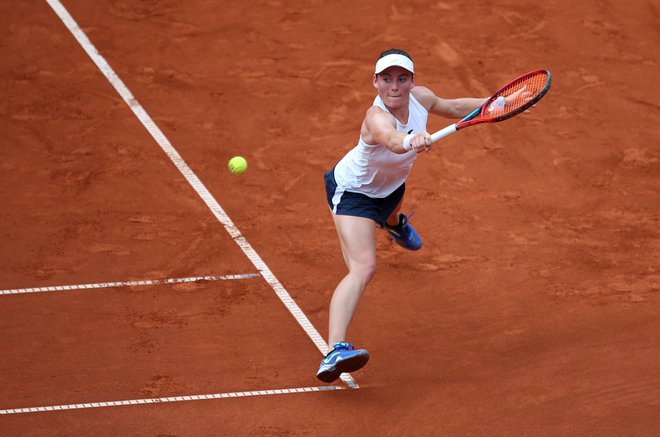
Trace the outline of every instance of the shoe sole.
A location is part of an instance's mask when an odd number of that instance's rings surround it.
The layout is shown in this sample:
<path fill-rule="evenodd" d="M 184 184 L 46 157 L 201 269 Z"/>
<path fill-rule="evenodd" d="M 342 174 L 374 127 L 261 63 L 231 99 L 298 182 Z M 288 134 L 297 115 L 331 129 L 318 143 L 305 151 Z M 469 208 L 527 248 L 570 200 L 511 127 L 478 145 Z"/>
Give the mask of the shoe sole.
<path fill-rule="evenodd" d="M 331 371 L 326 371 L 316 375 L 318 379 L 326 383 L 334 382 L 341 374 L 346 372 L 348 373 L 356 371 L 362 368 L 369 361 L 369 354 L 365 350 L 365 353 L 340 361 L 335 365 L 335 369 Z"/>

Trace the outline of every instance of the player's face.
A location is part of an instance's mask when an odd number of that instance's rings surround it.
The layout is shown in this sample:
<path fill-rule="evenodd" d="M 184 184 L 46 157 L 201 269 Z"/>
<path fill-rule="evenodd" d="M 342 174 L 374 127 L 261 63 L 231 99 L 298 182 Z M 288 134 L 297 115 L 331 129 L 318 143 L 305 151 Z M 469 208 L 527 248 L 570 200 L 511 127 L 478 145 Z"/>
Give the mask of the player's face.
<path fill-rule="evenodd" d="M 374 86 L 378 89 L 378 94 L 384 102 L 386 106 L 393 108 L 398 108 L 408 104 L 410 91 L 414 85 L 414 80 L 412 74 L 408 71 L 401 67 L 393 66 L 374 76 Z"/>

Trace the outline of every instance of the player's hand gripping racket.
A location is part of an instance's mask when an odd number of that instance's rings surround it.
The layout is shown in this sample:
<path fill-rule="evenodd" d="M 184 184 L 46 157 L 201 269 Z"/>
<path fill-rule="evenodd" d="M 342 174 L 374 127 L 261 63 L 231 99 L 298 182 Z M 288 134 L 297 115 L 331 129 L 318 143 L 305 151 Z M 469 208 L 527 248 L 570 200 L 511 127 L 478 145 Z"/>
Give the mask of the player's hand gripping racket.
<path fill-rule="evenodd" d="M 463 128 L 477 124 L 499 122 L 512 117 L 528 109 L 541 99 L 550 88 L 552 77 L 550 72 L 546 70 L 536 70 L 521 76 L 504 86 L 492 96 L 480 107 L 476 109 L 460 121 L 431 135 L 432 143 Z"/>

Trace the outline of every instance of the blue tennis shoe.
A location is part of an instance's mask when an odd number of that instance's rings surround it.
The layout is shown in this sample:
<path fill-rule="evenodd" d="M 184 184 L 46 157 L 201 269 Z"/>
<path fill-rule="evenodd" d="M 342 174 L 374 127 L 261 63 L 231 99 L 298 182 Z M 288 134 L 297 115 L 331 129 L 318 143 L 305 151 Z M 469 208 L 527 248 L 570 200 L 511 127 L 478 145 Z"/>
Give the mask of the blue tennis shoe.
<path fill-rule="evenodd" d="M 317 374 L 317 378 L 326 383 L 330 383 L 336 380 L 344 372 L 353 372 L 358 370 L 366 364 L 369 358 L 368 351 L 363 349 L 355 349 L 354 345 L 344 342 L 337 342 L 333 344 L 333 350 L 328 353 L 322 361 Z"/>
<path fill-rule="evenodd" d="M 395 243 L 404 248 L 410 250 L 419 250 L 422 246 L 422 239 L 411 225 L 408 218 L 413 216 L 412 215 L 408 216 L 402 213 L 399 216 L 399 224 L 395 226 L 385 225 L 385 228 L 389 233 Z"/>

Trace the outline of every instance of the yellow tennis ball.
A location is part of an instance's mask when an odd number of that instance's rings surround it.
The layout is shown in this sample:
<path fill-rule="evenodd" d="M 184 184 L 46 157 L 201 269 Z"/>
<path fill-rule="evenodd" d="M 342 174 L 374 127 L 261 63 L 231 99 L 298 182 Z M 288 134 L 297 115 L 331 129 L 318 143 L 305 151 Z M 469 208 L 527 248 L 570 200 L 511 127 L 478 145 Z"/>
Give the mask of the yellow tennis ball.
<path fill-rule="evenodd" d="M 235 174 L 239 174 L 245 172 L 248 166 L 246 159 L 241 156 L 235 156 L 229 160 L 228 167 L 231 173 Z"/>

